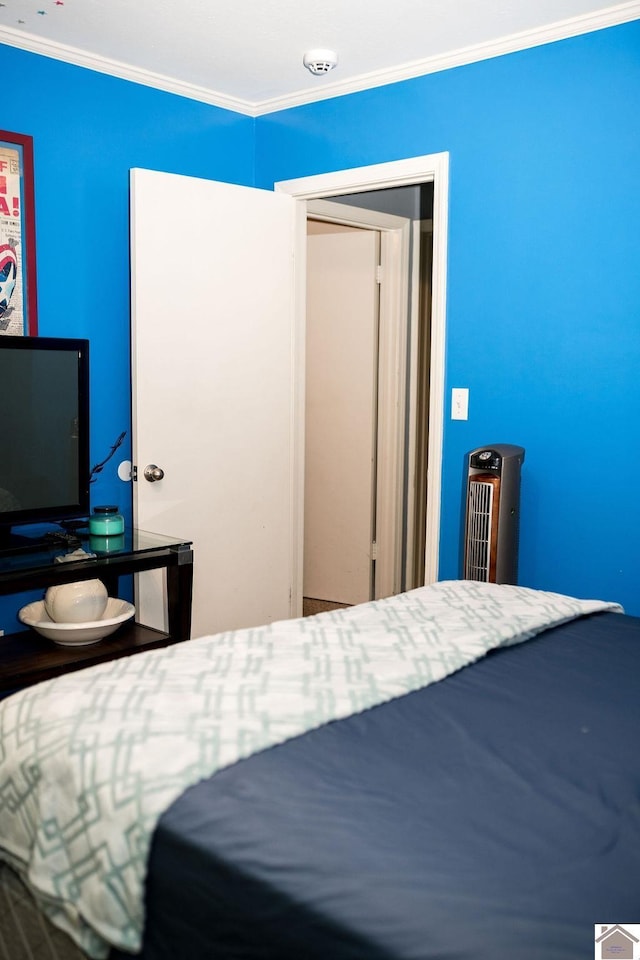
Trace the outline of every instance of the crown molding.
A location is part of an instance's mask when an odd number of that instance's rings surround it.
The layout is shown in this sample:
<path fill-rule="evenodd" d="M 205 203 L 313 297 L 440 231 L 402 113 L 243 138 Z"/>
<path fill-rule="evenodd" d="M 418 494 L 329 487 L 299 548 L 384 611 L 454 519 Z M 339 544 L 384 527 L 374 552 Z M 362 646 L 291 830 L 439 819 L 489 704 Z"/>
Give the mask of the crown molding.
<path fill-rule="evenodd" d="M 573 17 L 542 27 L 516 33 L 494 41 L 468 46 L 449 53 L 411 62 L 388 70 L 373 71 L 343 82 L 325 85 L 316 95 L 313 91 L 305 90 L 283 97 L 260 102 L 253 105 L 256 116 L 402 81 L 462 66 L 562 40 L 640 19 L 640 0 L 632 1 L 603 9 L 592 14 Z"/>
<path fill-rule="evenodd" d="M 0 43 L 26 50 L 44 56 L 231 111 L 253 117 L 431 74 L 562 40 L 640 19 L 640 0 L 631 0 L 593 13 L 570 18 L 542 27 L 513 34 L 494 41 L 468 46 L 449 53 L 414 61 L 389 69 L 370 72 L 345 81 L 327 84 L 320 78 L 321 87 L 313 89 L 304 89 L 285 96 L 254 102 L 234 97 L 81 50 L 8 27 L 0 27 Z"/>
<path fill-rule="evenodd" d="M 121 79 L 140 84 L 239 113 L 255 116 L 255 104 L 170 77 L 104 57 L 70 46 L 47 40 L 29 33 L 19 31 L 9 27 L 0 27 L 0 44 L 16 47 L 39 55 L 89 69 Z"/>

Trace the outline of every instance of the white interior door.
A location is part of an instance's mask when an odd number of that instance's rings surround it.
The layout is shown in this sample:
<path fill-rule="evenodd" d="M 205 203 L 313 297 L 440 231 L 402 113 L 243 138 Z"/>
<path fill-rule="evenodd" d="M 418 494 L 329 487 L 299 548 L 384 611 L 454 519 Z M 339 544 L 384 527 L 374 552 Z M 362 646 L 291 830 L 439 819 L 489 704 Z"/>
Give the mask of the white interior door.
<path fill-rule="evenodd" d="M 433 240 L 433 280 L 431 304 L 431 325 L 429 387 L 428 474 L 426 516 L 424 583 L 437 581 L 440 538 L 440 514 L 443 436 L 445 409 L 444 399 L 446 320 L 446 298 L 449 159 L 447 152 L 415 157 L 357 168 L 351 168 L 275 183 L 275 190 L 301 200 L 315 201 L 320 198 L 343 196 L 369 190 L 376 190 L 430 182 L 434 183 Z M 298 273 L 300 292 L 298 310 L 302 317 L 300 324 L 304 323 L 304 277 Z M 303 260 L 306 244 L 306 233 L 298 231 L 298 252 Z M 300 391 L 297 403 L 302 406 L 303 396 Z M 297 470 L 303 471 L 300 463 Z"/>
<path fill-rule="evenodd" d="M 133 170 L 131 180 L 133 447 L 139 480 L 134 485 L 134 516 L 137 527 L 194 541 L 193 636 L 290 617 L 293 568 L 292 451 L 295 199 L 271 192 L 145 170 Z M 142 574 L 136 592 L 139 620 L 162 629 L 164 625 L 163 582 L 151 574 Z M 165 472 L 162 480 L 150 483 L 143 476 L 146 465 L 155 464 Z"/>
<path fill-rule="evenodd" d="M 372 598 L 377 599 L 395 594 L 401 589 L 404 544 L 403 531 L 403 517 L 405 498 L 404 467 L 407 450 L 408 329 L 409 313 L 410 262 L 409 258 L 411 219 L 339 202 L 315 199 L 307 202 L 307 233 L 338 230 L 340 225 L 365 231 L 374 231 L 379 240 L 379 266 L 376 277 L 379 294 L 376 299 L 377 319 L 377 392 L 375 417 L 377 421 L 374 518 L 375 548 Z M 307 365 L 314 362 L 312 352 L 307 352 Z M 364 291 L 361 295 L 365 302 L 371 293 Z M 349 394 L 345 393 L 345 411 L 348 407 Z M 344 266 L 336 265 L 343 273 L 346 268 L 346 260 Z M 353 307 L 357 309 L 358 299 L 355 295 Z"/>
<path fill-rule="evenodd" d="M 309 219 L 307 245 L 306 416 L 304 511 L 304 567 L 303 590 L 305 597 L 350 604 L 360 603 L 372 599 L 374 582 L 372 544 L 374 540 L 377 419 L 376 415 L 378 342 L 380 236 L 378 232 Z"/>

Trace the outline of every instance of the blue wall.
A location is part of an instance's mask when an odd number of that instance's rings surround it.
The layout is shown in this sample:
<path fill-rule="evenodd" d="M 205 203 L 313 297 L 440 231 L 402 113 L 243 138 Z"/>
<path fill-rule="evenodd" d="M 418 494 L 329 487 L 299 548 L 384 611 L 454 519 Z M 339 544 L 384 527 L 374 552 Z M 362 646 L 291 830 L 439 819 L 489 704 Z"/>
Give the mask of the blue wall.
<path fill-rule="evenodd" d="M 91 342 L 91 464 L 102 461 L 121 432 L 127 430 L 126 441 L 92 486 L 92 503 L 117 503 L 129 517 L 131 512 L 131 485 L 117 479 L 117 463 L 130 457 L 129 169 L 143 167 L 252 185 L 254 177 L 254 120 L 234 113 L 1 45 L 0 66 L 4 76 L 14 78 L 12 94 L 3 105 L 0 128 L 33 136 L 34 146 L 39 333 L 43 335 L 88 337 Z M 19 627 L 14 614 L 26 598 L 0 598 L 0 627 L 8 632 Z M 167 301 L 167 309 L 175 314 L 177 346 L 181 336 L 180 303 Z"/>
<path fill-rule="evenodd" d="M 478 446 L 499 442 L 524 445 L 520 578 L 523 585 L 618 600 L 632 613 L 640 615 L 640 595 L 637 557 L 640 517 L 635 451 L 640 434 L 640 120 L 640 21 L 473 65 L 260 118 L 257 123 L 257 185 L 268 186 L 278 180 L 442 151 L 450 153 L 450 190 L 447 335 L 447 399 L 452 386 L 470 387 L 470 420 L 445 425 L 440 577 L 459 576 L 461 503 L 465 452 Z"/>
<path fill-rule="evenodd" d="M 640 614 L 635 550 L 640 524 L 634 457 L 640 419 L 640 243 L 640 194 L 635 183 L 640 166 L 640 21 L 512 55 L 397 84 L 253 119 L 10 48 L 0 47 L 3 75 L 18 78 L 3 106 L 2 128 L 32 135 L 35 149 L 39 318 L 41 335 L 88 336 L 92 343 L 92 463 L 102 459 L 121 430 L 129 430 L 126 442 L 95 486 L 93 502 L 116 502 L 129 510 L 130 487 L 116 478 L 117 463 L 130 455 L 129 382 L 128 173 L 135 165 L 268 188 L 277 180 L 442 151 L 450 152 L 447 386 L 470 387 L 470 420 L 446 423 L 440 577 L 459 575 L 459 535 L 464 453 L 491 441 L 524 445 L 521 581 L 527 585 L 621 601 L 630 613 Z M 180 304 L 166 304 L 176 314 L 176 340 L 180 338 Z M 0 606 L 0 628 L 13 629 L 7 617 Z"/>

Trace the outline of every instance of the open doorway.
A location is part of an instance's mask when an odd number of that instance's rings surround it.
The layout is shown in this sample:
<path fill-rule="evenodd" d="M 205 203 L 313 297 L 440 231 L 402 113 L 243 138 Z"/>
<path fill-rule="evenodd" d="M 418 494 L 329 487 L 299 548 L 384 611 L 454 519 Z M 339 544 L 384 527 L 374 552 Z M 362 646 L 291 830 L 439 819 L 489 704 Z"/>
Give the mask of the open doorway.
<path fill-rule="evenodd" d="M 332 197 L 333 203 L 309 201 L 307 225 L 307 292 L 303 613 L 309 613 L 391 595 L 425 582 L 425 556 L 431 328 L 433 182 Z"/>
<path fill-rule="evenodd" d="M 432 272 L 430 290 L 430 316 L 428 393 L 428 435 L 426 441 L 427 465 L 424 545 L 424 584 L 438 580 L 438 572 L 444 419 L 444 397 L 448 204 L 449 157 L 447 153 L 437 153 L 361 167 L 350 168 L 274 183 L 274 192 L 287 194 L 298 201 L 298 220 L 296 260 L 300 267 L 296 274 L 296 325 L 293 347 L 295 381 L 294 388 L 294 406 L 292 535 L 293 555 L 291 609 L 294 616 L 302 614 L 303 550 L 304 426 L 306 290 L 305 260 L 307 200 L 344 197 L 352 205 L 357 194 L 411 185 L 433 184 L 433 218 Z M 405 566 L 405 585 L 409 582 Z"/>

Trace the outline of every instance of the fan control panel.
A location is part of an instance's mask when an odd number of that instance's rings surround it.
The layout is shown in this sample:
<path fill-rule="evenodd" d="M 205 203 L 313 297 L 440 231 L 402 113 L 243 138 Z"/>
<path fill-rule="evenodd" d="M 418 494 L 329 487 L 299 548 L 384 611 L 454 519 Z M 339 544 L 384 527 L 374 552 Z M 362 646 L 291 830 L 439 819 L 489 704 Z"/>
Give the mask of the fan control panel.
<path fill-rule="evenodd" d="M 499 472 L 500 470 L 502 459 L 499 453 L 491 449 L 484 449 L 473 454 L 470 459 L 470 468 Z"/>

